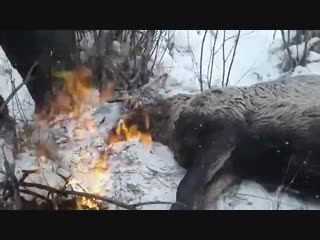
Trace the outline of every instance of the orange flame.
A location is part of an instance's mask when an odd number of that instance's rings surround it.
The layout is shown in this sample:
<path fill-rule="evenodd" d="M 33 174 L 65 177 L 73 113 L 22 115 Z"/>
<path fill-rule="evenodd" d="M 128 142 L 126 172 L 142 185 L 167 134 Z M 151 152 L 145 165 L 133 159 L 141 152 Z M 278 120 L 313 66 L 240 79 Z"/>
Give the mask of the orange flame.
<path fill-rule="evenodd" d="M 143 119 L 144 126 L 142 127 L 146 130 L 144 131 L 139 130 L 139 124 L 135 123 L 137 119 L 134 117 L 141 118 L 141 115 L 139 115 L 135 114 L 130 116 L 125 116 L 124 118 L 120 119 L 115 130 L 116 131 L 111 132 L 108 138 L 107 143 L 109 144 L 113 144 L 118 142 L 127 141 L 134 141 L 134 140 L 142 142 L 144 144 L 146 151 L 150 152 L 152 143 L 152 138 L 150 133 L 149 132 L 150 124 L 149 120 L 149 116 L 147 113 L 143 113 L 144 121 Z"/>
<path fill-rule="evenodd" d="M 41 126 L 46 126 L 53 123 L 60 123 L 62 119 L 68 118 L 72 118 L 76 120 L 76 126 L 73 133 L 73 138 L 69 141 L 76 140 L 86 139 L 97 132 L 97 127 L 95 121 L 87 111 L 87 106 L 94 106 L 97 104 L 112 100 L 114 96 L 113 83 L 106 84 L 101 90 L 100 95 L 95 97 L 95 90 L 92 83 L 92 72 L 88 69 L 83 67 L 71 72 L 65 72 L 62 74 L 63 80 L 63 86 L 62 90 L 55 93 L 45 111 L 36 116 L 37 123 Z M 151 151 L 152 139 L 150 132 L 149 134 L 150 124 L 149 115 L 144 112 L 138 112 L 125 117 L 119 121 L 114 132 L 109 135 L 107 143 L 112 144 L 123 141 L 131 141 L 136 140 L 143 143 L 147 151 Z M 107 153 L 101 153 L 95 161 L 94 171 L 90 173 L 90 189 L 87 190 L 91 193 L 99 195 L 104 195 L 105 191 L 104 187 L 101 183 L 109 177 L 110 170 L 107 166 L 109 159 Z M 76 199 L 78 209 L 99 210 L 98 202 L 94 199 L 81 198 Z M 81 154 L 81 165 L 89 165 L 91 156 L 89 150 L 84 150 Z M 37 155 L 43 158 L 43 161 L 47 161 L 49 155 L 42 148 L 38 148 Z M 76 187 L 76 181 L 70 181 L 70 185 Z M 82 174 L 78 165 L 79 174 Z"/>
<path fill-rule="evenodd" d="M 91 192 L 94 194 L 101 194 L 105 192 L 105 190 L 101 184 L 99 183 L 102 181 L 107 177 L 109 169 L 108 170 L 107 164 L 109 159 L 107 154 L 105 153 L 100 153 L 100 154 L 95 164 L 94 171 L 95 184 L 91 187 Z M 85 197 L 82 197 L 77 199 L 76 203 L 79 210 L 83 210 L 87 209 L 94 210 L 100 210 L 99 205 L 96 199 L 89 199 Z"/>
<path fill-rule="evenodd" d="M 87 107 L 94 107 L 101 102 L 110 100 L 113 96 L 113 85 L 109 84 L 104 87 L 99 95 L 93 95 L 98 92 L 94 88 L 92 82 L 92 74 L 90 70 L 84 67 L 83 67 L 71 72 L 62 72 L 60 76 L 63 78 L 63 88 L 59 91 L 55 92 L 46 109 L 35 117 L 39 127 L 47 127 L 50 123 L 59 124 L 61 120 L 65 119 L 74 118 L 76 121 L 76 125 L 73 132 L 73 138 L 69 141 L 86 139 L 96 132 L 97 128 L 96 123 L 91 114 L 87 114 Z M 90 175 L 90 193 L 104 195 L 105 191 L 102 187 L 102 180 L 108 179 L 108 170 L 106 167 L 108 160 L 104 155 L 100 155 L 97 160 L 95 158 L 96 165 Z M 99 208 L 96 200 L 83 197 L 76 199 L 78 209 L 83 209 L 98 210 Z M 37 154 L 39 159 L 46 162 L 50 157 L 48 151 L 41 146 L 37 146 Z M 76 167 L 80 169 L 81 165 L 88 165 L 89 160 L 91 157 L 87 149 L 86 150 L 81 151 L 81 164 Z M 77 182 L 74 178 L 74 181 L 70 181 L 70 186 L 77 187 Z"/>
<path fill-rule="evenodd" d="M 46 121 L 49 122 L 56 118 L 57 115 L 68 115 L 73 118 L 77 118 L 81 116 L 85 109 L 85 105 L 90 101 L 92 96 L 94 102 L 99 102 L 99 99 L 94 99 L 94 95 L 95 89 L 93 86 L 92 77 L 92 73 L 87 67 L 82 67 L 72 72 L 63 72 L 60 74 L 63 80 L 63 85 L 62 90 L 55 92 L 54 95 L 46 108 L 42 113 L 38 114 L 37 118 L 38 122 L 44 125 Z M 107 85 L 103 90 L 101 95 L 106 99 L 112 98 L 113 89 L 113 85 Z"/>

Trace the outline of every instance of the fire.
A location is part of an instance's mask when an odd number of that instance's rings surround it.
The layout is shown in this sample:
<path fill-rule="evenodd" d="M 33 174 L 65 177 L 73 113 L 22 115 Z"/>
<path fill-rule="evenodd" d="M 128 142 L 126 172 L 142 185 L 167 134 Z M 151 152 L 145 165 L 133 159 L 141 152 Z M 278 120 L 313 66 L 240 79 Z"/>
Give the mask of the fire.
<path fill-rule="evenodd" d="M 108 138 L 108 144 L 113 144 L 118 142 L 127 141 L 139 141 L 143 143 L 145 147 L 146 151 L 150 152 L 152 143 L 152 138 L 150 133 L 149 132 L 150 124 L 149 120 L 149 116 L 146 112 L 141 112 L 137 114 L 133 114 L 129 116 L 125 116 L 124 118 L 120 119 L 115 130 L 111 132 Z M 138 130 L 142 128 L 144 130 Z M 143 118 L 142 122 L 141 118 Z"/>
<path fill-rule="evenodd" d="M 103 196 L 105 192 L 105 182 L 109 179 L 110 175 L 110 169 L 108 165 L 109 163 L 109 153 L 106 151 L 101 152 L 97 155 L 93 156 L 92 160 L 92 154 L 86 149 L 81 149 L 81 165 L 85 165 L 86 169 L 93 168 L 93 171 L 87 172 L 81 172 L 81 166 L 78 165 L 76 175 L 79 176 L 75 179 L 73 177 L 69 183 L 72 188 L 79 191 L 83 191 L 100 196 Z M 100 208 L 99 204 L 97 200 L 93 198 L 93 199 L 84 197 L 80 197 L 76 199 L 77 209 L 80 210 L 99 210 Z M 90 183 L 88 187 L 85 189 L 82 188 L 82 183 L 84 183 L 80 181 L 86 181 Z"/>
<path fill-rule="evenodd" d="M 97 92 L 92 80 L 92 73 L 87 67 L 82 67 L 76 70 L 68 72 L 68 71 L 61 72 L 56 74 L 57 76 L 62 78 L 63 82 L 63 86 L 61 90 L 57 90 L 54 95 L 49 101 L 48 106 L 40 113 L 36 117 L 38 124 L 41 126 L 47 125 L 49 121 L 50 122 L 57 118 L 58 115 L 66 115 L 70 118 L 74 118 L 76 119 L 82 116 L 85 112 L 87 107 L 91 105 L 95 106 L 99 104 L 110 100 L 114 97 L 113 84 L 109 83 L 102 87 L 101 91 L 99 95 L 96 94 Z"/>
<path fill-rule="evenodd" d="M 109 177 L 109 169 L 107 165 L 108 161 L 108 155 L 105 153 L 100 153 L 99 157 L 98 158 L 95 163 L 93 175 L 95 183 L 91 186 L 90 191 L 90 193 L 99 195 L 105 191 L 104 187 L 100 184 L 103 180 Z M 89 199 L 85 197 L 82 197 L 77 199 L 76 203 L 79 210 L 89 209 L 92 210 L 98 210 L 100 209 L 96 199 Z"/>
<path fill-rule="evenodd" d="M 66 73 L 64 75 L 64 83 L 62 91 L 70 97 L 73 110 L 72 114 L 74 117 L 78 117 L 82 114 L 84 109 L 84 105 L 87 101 L 90 95 L 93 93 L 94 89 L 92 83 L 92 75 L 91 71 L 86 68 L 82 67 L 77 71 Z"/>
<path fill-rule="evenodd" d="M 99 206 L 98 205 L 94 199 L 88 199 L 84 197 L 80 197 L 82 198 L 78 198 L 76 202 L 78 210 L 90 209 L 91 210 L 99 210 Z"/>
<path fill-rule="evenodd" d="M 63 124 L 63 120 L 72 120 L 75 124 L 72 137 L 68 142 L 78 141 L 87 139 L 98 134 L 97 125 L 90 110 L 95 108 L 100 104 L 110 100 L 114 97 L 113 84 L 108 84 L 101 89 L 100 94 L 95 94 L 98 91 L 93 87 L 92 74 L 87 68 L 83 67 L 71 72 L 63 72 L 59 74 L 63 79 L 63 86 L 60 91 L 56 91 L 53 97 L 44 111 L 36 116 L 36 121 L 40 127 L 54 124 L 58 125 Z M 74 172 L 69 184 L 72 188 L 101 196 L 105 195 L 105 182 L 110 178 L 109 157 L 110 153 L 105 151 L 95 155 L 87 149 L 83 149 L 80 153 L 80 162 L 74 165 Z M 108 145 L 123 141 L 131 141 L 136 140 L 143 143 L 147 151 L 151 151 L 152 138 L 149 131 L 150 127 L 149 115 L 145 112 L 139 111 L 124 117 L 119 121 L 115 129 L 109 136 L 107 140 Z M 100 208 L 96 199 L 90 199 L 82 197 L 76 199 L 77 209 L 82 209 L 99 210 Z M 51 159 L 48 153 L 41 146 L 36 150 L 40 160 L 46 163 Z M 90 186 L 85 189 L 81 188 L 81 181 L 88 181 Z M 91 167 L 92 171 L 88 172 Z"/>

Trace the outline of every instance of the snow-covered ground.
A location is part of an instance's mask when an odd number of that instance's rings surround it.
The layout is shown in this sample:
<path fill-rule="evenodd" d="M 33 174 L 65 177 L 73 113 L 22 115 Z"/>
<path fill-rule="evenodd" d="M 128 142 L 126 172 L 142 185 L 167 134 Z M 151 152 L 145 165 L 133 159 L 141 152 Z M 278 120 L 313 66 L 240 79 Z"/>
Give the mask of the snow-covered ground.
<path fill-rule="evenodd" d="M 175 201 L 176 187 L 186 171 L 176 164 L 171 153 L 167 147 L 154 142 L 151 151 L 147 153 L 140 142 L 126 142 L 115 147 L 115 153 L 111 158 L 109 175 L 99 180 L 104 181 L 99 186 L 104 188 L 106 195 L 128 203 L 133 203 L 149 201 Z M 245 86 L 261 81 L 267 81 L 279 77 L 281 73 L 278 67 L 281 63 L 285 53 L 281 49 L 281 37 L 279 31 L 274 37 L 274 31 L 258 30 L 242 30 L 230 76 L 230 85 Z M 56 174 L 57 171 L 75 175 L 73 180 L 89 191 L 97 179 L 91 176 L 94 159 L 84 164 L 78 154 L 83 149 L 92 155 L 97 154 L 98 149 L 104 146 L 102 139 L 107 137 L 107 133 L 115 124 L 119 116 L 118 104 L 104 104 L 92 110 L 94 114 L 94 120 L 99 123 L 97 133 L 88 140 L 84 141 L 75 141 L 61 144 L 61 151 L 63 158 L 59 169 L 57 163 L 51 163 L 42 164 L 43 171 L 41 176 L 36 175 L 30 180 L 49 184 L 55 188 L 63 184 Z M 205 31 L 186 30 L 172 31 L 174 46 L 172 50 L 165 53 L 161 64 L 157 69 L 157 73 L 169 73 L 164 91 L 170 96 L 179 92 L 190 93 L 199 92 L 199 74 L 201 47 Z M 230 190 L 221 197 L 218 205 L 219 209 L 317 209 L 317 206 L 302 202 L 285 194 L 269 194 L 260 186 L 251 182 L 243 182 L 236 192 Z M 11 78 L 9 69 L 11 68 L 6 59 L 5 54 L 1 50 L 0 55 L 0 79 L 1 83 L 0 94 L 5 98 L 9 95 L 12 89 L 11 79 L 14 79 L 15 85 L 21 84 L 21 76 L 13 69 Z M 25 86 L 18 94 L 19 99 L 26 116 L 20 112 L 16 100 L 9 104 L 11 114 L 22 119 L 32 119 L 33 103 Z M 217 37 L 216 50 L 220 48 L 215 57 L 212 79 L 213 85 L 220 86 L 223 66 L 221 45 L 223 41 L 223 33 L 221 29 Z M 208 30 L 203 49 L 203 73 L 204 87 L 207 87 L 208 64 L 210 60 L 210 54 L 214 39 L 213 32 Z M 320 73 L 319 54 L 313 53 L 309 56 L 310 63 L 305 67 L 299 67 L 295 69 L 294 75 Z M 32 152 L 26 150 L 17 161 L 17 169 L 33 169 L 40 166 Z M 233 46 L 237 31 L 227 30 L 225 38 L 231 38 L 226 42 L 225 49 L 226 55 Z M 67 130 L 63 134 L 73 138 L 72 134 L 75 127 L 71 122 L 65 125 Z M 148 205 L 141 209 L 168 209 L 170 205 Z M 226 63 L 227 70 L 231 61 L 231 56 Z M 84 174 L 79 173 L 81 168 Z"/>

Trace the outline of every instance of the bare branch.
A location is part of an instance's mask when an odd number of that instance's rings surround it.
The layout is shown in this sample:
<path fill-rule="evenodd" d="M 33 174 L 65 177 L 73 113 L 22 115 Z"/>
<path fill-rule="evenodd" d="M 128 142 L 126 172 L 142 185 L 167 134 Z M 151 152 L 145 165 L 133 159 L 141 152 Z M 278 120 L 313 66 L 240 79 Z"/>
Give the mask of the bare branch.
<path fill-rule="evenodd" d="M 201 47 L 200 62 L 200 75 L 199 79 L 200 89 L 202 93 L 203 91 L 203 87 L 202 74 L 202 70 L 203 54 L 203 50 L 206 37 L 207 33 L 208 30 L 206 30 L 204 34 Z"/>
<path fill-rule="evenodd" d="M 210 78 L 209 76 L 208 86 L 209 90 L 211 88 L 212 78 L 213 68 L 215 56 L 215 50 L 218 34 L 219 30 L 217 30 L 216 33 L 213 46 L 212 51 L 211 55 L 212 54 L 213 55 L 211 61 Z"/>
<path fill-rule="evenodd" d="M 229 68 L 226 82 L 226 86 L 228 86 L 229 82 L 229 79 L 231 70 L 234 60 L 236 52 L 236 51 L 238 44 L 240 36 L 240 34 L 241 30 L 238 31 L 238 37 L 237 35 L 236 41 L 234 47 L 233 55 L 231 61 Z"/>
<path fill-rule="evenodd" d="M 35 183 L 26 183 L 26 182 L 21 184 L 21 186 L 26 187 L 38 188 L 39 189 L 45 190 L 51 193 L 55 193 L 62 196 L 66 196 L 70 195 L 92 199 L 98 200 L 112 204 L 125 209 L 132 210 L 137 210 L 136 207 L 145 205 L 158 204 L 173 204 L 173 202 L 163 202 L 159 201 L 153 202 L 148 202 L 133 204 L 126 204 L 120 201 L 113 199 L 105 197 L 99 196 L 99 195 L 82 192 L 75 191 L 71 190 L 62 191 L 58 189 L 52 188 L 52 187 L 39 184 Z M 183 204 L 179 202 L 175 204 Z"/>
<path fill-rule="evenodd" d="M 136 53 L 136 49 L 137 45 L 135 43 L 135 39 L 136 41 L 135 36 L 135 32 L 133 29 L 131 34 L 132 34 L 130 46 L 131 49 L 133 44 L 133 51 L 134 57 L 133 55 L 134 60 L 133 71 L 134 73 L 136 69 L 136 57 L 137 59 Z"/>
<path fill-rule="evenodd" d="M 223 42 L 220 46 L 215 53 L 216 54 L 217 54 L 224 44 L 224 42 L 226 42 L 232 39 L 237 37 L 237 35 L 236 35 L 229 37 L 224 40 L 226 41 L 223 41 Z M 251 32 L 240 35 L 240 37 L 244 36 L 249 35 L 255 31 L 251 31 Z"/>
<path fill-rule="evenodd" d="M 151 72 L 153 72 L 154 67 L 158 56 L 158 54 L 160 47 L 160 40 L 162 36 L 163 32 L 163 30 L 160 30 L 159 36 L 156 42 L 156 50 L 155 54 L 154 61 L 151 68 Z M 151 55 L 152 57 L 152 54 Z"/>
<path fill-rule="evenodd" d="M 7 105 L 17 92 L 26 84 L 31 80 L 31 76 L 33 72 L 33 71 L 38 64 L 37 60 L 31 67 L 30 70 L 29 70 L 25 80 L 15 88 L 5 101 L 0 107 L 0 113 L 4 110 Z"/>
<path fill-rule="evenodd" d="M 34 196 L 43 200 L 48 201 L 47 197 L 46 197 L 42 195 L 32 191 L 28 189 L 20 189 L 20 193 L 28 194 L 29 195 Z"/>
<path fill-rule="evenodd" d="M 255 64 L 255 63 L 249 68 L 248 69 L 241 77 L 235 84 L 235 86 L 250 72 L 251 69 L 252 71 L 252 69 Z"/>
<path fill-rule="evenodd" d="M 300 65 L 301 64 L 303 66 L 307 65 L 306 64 L 306 60 L 308 53 L 308 49 L 307 45 L 308 47 L 308 43 L 309 42 L 305 41 L 305 45 L 303 55 L 301 59 Z"/>
<path fill-rule="evenodd" d="M 275 38 L 277 30 L 274 30 L 273 36 L 273 40 L 275 40 Z"/>
<path fill-rule="evenodd" d="M 225 43 L 226 41 L 225 36 L 226 30 L 224 30 L 223 35 L 222 51 L 223 57 L 223 66 L 222 81 L 222 87 L 224 87 L 224 83 L 225 71 L 225 60 L 226 62 L 225 57 Z"/>
<path fill-rule="evenodd" d="M 130 81 L 132 86 L 137 86 L 142 77 L 147 73 L 148 67 L 148 63 L 150 59 L 150 53 L 152 49 L 152 42 L 154 37 L 155 31 L 156 30 L 151 30 L 147 32 L 148 37 L 147 40 L 147 45 L 144 52 L 143 51 L 141 63 L 139 68 L 136 74 L 132 80 Z"/>
<path fill-rule="evenodd" d="M 135 207 L 131 207 L 119 201 L 93 194 L 75 191 L 70 190 L 64 191 L 40 184 L 34 183 L 25 183 L 27 182 L 23 183 L 22 182 L 21 186 L 26 187 L 31 187 L 40 189 L 45 190 L 51 193 L 56 193 L 63 196 L 73 195 L 74 196 L 84 197 L 88 198 L 95 199 L 110 203 L 120 207 L 125 208 L 123 209 L 135 210 Z"/>
<path fill-rule="evenodd" d="M 40 170 L 37 169 L 35 170 L 22 170 L 23 174 L 23 175 L 19 181 L 19 185 L 24 182 L 24 180 L 31 174 L 36 173 Z"/>
<path fill-rule="evenodd" d="M 289 45 L 285 38 L 284 31 L 285 30 L 280 30 L 281 32 L 282 39 L 283 41 L 288 54 L 289 58 L 296 62 L 296 59 L 293 58 L 292 55 L 291 51 L 289 47 Z"/>
<path fill-rule="evenodd" d="M 167 45 L 164 50 L 161 57 L 160 58 L 160 59 L 158 63 L 159 65 L 161 63 L 164 56 L 168 48 L 168 44 Z M 170 43 L 171 41 L 170 37 L 169 36 L 169 31 L 167 31 L 168 33 L 168 43 Z"/>

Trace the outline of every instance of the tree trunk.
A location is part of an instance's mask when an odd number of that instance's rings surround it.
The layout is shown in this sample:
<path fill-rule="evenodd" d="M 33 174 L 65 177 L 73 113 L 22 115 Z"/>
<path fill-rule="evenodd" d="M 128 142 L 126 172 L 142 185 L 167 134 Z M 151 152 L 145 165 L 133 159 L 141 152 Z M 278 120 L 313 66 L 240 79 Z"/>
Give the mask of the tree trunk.
<path fill-rule="evenodd" d="M 47 97 L 51 95 L 52 93 L 51 71 L 54 65 L 58 69 L 71 69 L 76 61 L 76 42 L 74 30 L 27 30 L 23 31 L 0 31 L 0 44 L 7 56 L 13 67 L 17 69 L 23 79 L 25 78 L 29 70 L 35 61 L 39 61 L 39 65 L 35 70 L 32 76 L 32 80 L 27 85 L 29 92 L 36 104 L 36 111 L 42 109 L 43 105 L 45 105 Z"/>

